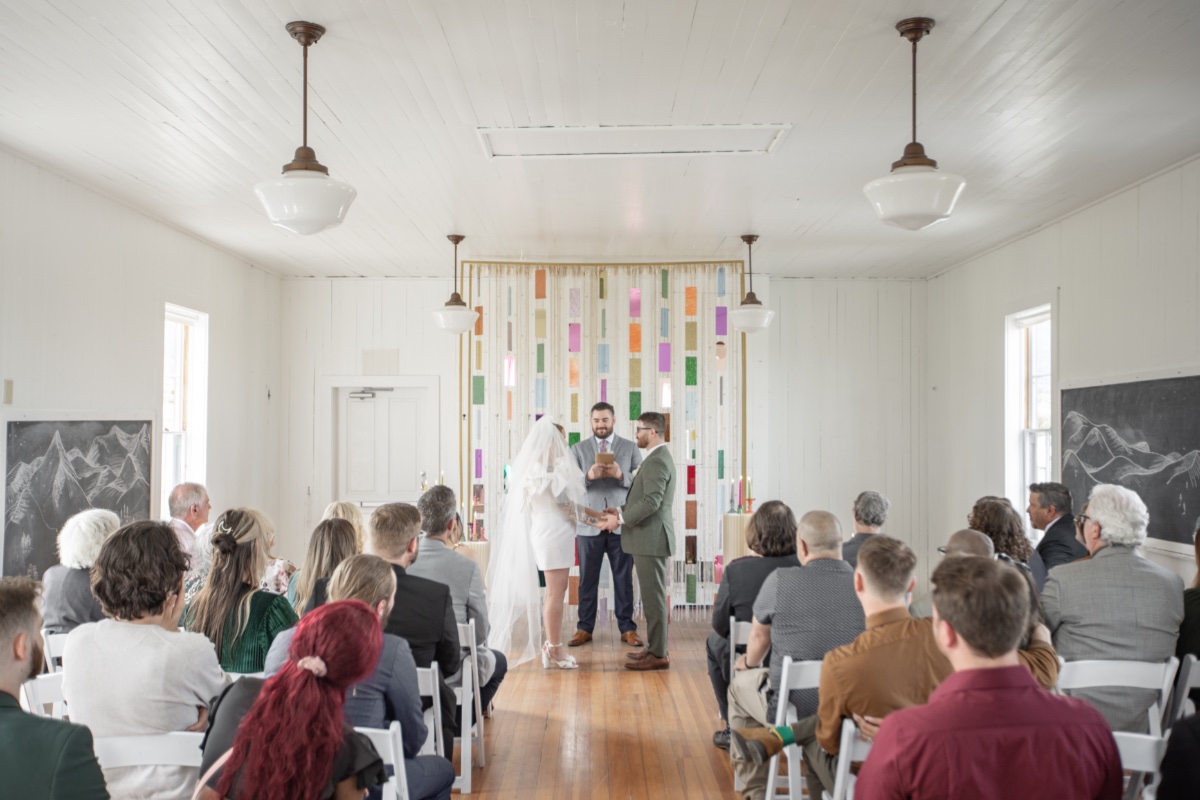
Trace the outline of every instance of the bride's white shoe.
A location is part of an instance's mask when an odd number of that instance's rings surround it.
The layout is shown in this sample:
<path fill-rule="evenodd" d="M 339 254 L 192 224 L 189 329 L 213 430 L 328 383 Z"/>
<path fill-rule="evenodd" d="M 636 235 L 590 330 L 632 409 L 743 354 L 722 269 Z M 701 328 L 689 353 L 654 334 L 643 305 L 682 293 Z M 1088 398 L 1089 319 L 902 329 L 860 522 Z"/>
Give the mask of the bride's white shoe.
<path fill-rule="evenodd" d="M 551 649 L 563 647 L 561 644 L 551 644 L 548 640 L 543 644 L 542 651 L 542 661 L 544 669 L 549 669 L 552 664 L 559 669 L 574 669 L 578 668 L 578 664 L 574 656 L 569 655 L 563 660 L 555 659 L 551 654 Z"/>

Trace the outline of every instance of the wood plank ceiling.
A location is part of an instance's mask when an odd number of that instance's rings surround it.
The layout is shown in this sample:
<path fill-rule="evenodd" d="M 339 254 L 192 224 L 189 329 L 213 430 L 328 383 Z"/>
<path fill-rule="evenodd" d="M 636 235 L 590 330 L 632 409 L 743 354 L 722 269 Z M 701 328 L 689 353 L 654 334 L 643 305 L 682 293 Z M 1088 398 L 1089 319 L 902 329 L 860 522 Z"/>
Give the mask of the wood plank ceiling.
<path fill-rule="evenodd" d="M 774 275 L 801 277 L 922 277 L 935 273 L 1200 151 L 1200 4 L 1193 0 L 855 0 L 262 0 L 0 0 L 0 145 L 284 276 L 443 276 L 450 271 L 449 232 L 464 233 L 463 257 L 570 260 L 739 257 L 743 231 L 761 234 L 755 265 Z M 486 159 L 476 129 L 522 126 L 694 125 L 789 122 L 793 127 L 772 155 L 575 159 Z M 969 183 L 952 220 L 917 233 L 886 228 L 874 218 L 860 187 L 888 170 L 908 139 L 909 52 L 892 25 L 915 14 L 933 16 L 938 26 L 920 47 L 920 138 L 943 169 L 964 175 Z M 253 183 L 277 173 L 300 141 L 300 50 L 282 26 L 294 18 L 323 23 L 330 32 L 311 50 L 310 142 L 332 173 L 360 191 L 345 225 L 317 236 L 297 237 L 270 227 L 252 195 Z"/>

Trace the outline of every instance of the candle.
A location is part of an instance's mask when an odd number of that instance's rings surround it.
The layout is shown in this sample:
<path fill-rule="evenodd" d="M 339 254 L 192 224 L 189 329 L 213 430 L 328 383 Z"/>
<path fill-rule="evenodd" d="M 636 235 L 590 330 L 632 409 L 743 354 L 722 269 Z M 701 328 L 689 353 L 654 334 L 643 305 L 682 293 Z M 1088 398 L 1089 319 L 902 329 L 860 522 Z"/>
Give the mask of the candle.
<path fill-rule="evenodd" d="M 744 500 L 745 480 L 744 476 L 740 476 L 740 479 L 738 489 L 738 503 L 739 507 L 744 506 Z"/>
<path fill-rule="evenodd" d="M 752 483 L 750 477 L 747 477 L 746 482 L 746 497 L 753 499 L 753 495 L 751 487 Z"/>
<path fill-rule="evenodd" d="M 439 484 L 444 485 L 445 485 L 444 478 L 444 472 L 443 470 L 440 474 L 439 480 Z"/>

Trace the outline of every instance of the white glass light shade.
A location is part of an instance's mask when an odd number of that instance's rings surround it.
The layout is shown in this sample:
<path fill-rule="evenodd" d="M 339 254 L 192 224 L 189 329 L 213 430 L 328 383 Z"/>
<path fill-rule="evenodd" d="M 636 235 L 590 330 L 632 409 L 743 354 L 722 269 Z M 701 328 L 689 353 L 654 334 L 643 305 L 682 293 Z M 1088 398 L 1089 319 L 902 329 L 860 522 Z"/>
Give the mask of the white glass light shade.
<path fill-rule="evenodd" d="M 890 174 L 868 183 L 864 188 L 864 193 L 883 223 L 909 230 L 919 230 L 948 218 L 966 183 L 962 177 L 951 173 L 941 172 L 934 166 L 906 166 L 895 168 Z"/>
<path fill-rule="evenodd" d="M 307 235 L 318 233 L 342 222 L 357 193 L 351 185 L 314 170 L 290 170 L 282 175 L 262 181 L 255 186 L 255 192 L 272 224 L 298 234 Z"/>
<path fill-rule="evenodd" d="M 454 334 L 464 333 L 474 325 L 478 317 L 478 312 L 464 305 L 455 305 L 449 303 L 433 312 L 434 320 L 440 328 Z"/>
<path fill-rule="evenodd" d="M 774 318 L 775 312 L 759 303 L 743 303 L 736 308 L 730 309 L 728 313 L 729 320 L 733 327 L 748 333 L 753 333 L 766 329 Z"/>

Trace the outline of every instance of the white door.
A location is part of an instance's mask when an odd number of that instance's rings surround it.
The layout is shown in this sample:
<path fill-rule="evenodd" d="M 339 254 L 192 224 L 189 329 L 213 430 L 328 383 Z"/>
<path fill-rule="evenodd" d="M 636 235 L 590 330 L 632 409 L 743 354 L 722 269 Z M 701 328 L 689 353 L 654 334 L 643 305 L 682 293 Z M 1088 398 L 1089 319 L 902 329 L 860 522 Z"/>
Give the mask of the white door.
<path fill-rule="evenodd" d="M 437 482 L 440 469 L 438 450 L 438 401 L 436 388 L 425 386 L 363 390 L 359 387 L 338 387 L 337 392 L 337 498 L 370 505 L 388 502 L 416 502 L 420 495 L 423 479 L 431 485 Z"/>

